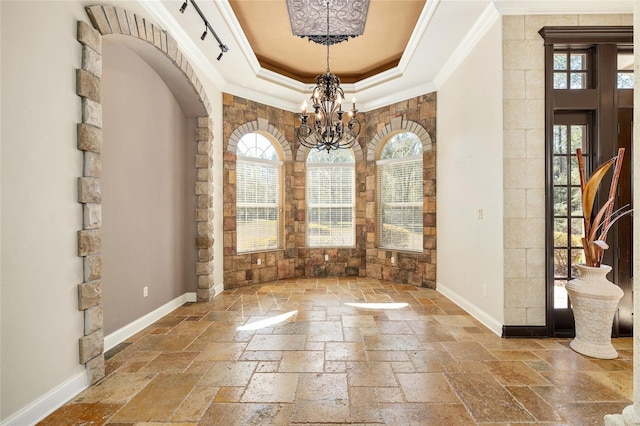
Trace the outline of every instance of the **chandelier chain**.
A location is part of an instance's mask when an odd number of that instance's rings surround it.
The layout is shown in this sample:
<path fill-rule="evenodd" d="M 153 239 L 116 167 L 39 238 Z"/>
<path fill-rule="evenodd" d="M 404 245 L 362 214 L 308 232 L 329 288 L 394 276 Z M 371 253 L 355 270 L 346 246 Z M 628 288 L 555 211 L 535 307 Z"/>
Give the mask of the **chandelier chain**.
<path fill-rule="evenodd" d="M 307 105 L 306 100 L 303 104 L 300 127 L 296 131 L 298 140 L 302 146 L 329 151 L 333 149 L 343 149 L 350 148 L 357 143 L 361 125 L 356 116 L 358 111 L 355 104 L 355 99 L 353 99 L 353 107 L 346 115 L 342 108 L 342 103 L 344 99 L 344 92 L 340 85 L 340 78 L 330 72 L 330 0 L 327 0 L 327 32 L 325 42 L 327 50 L 327 62 L 326 73 L 316 77 L 316 86 L 312 92 L 310 99 L 314 112 L 311 124 L 309 121 L 310 117 L 306 112 Z M 347 118 L 346 124 L 342 121 Z"/>
<path fill-rule="evenodd" d="M 329 62 L 330 61 L 329 48 L 330 44 L 329 39 L 330 35 L 329 16 L 329 10 L 330 0 L 326 0 L 327 6 L 327 34 L 326 38 L 327 56 L 327 64 L 326 73 L 328 74 L 330 73 Z"/>

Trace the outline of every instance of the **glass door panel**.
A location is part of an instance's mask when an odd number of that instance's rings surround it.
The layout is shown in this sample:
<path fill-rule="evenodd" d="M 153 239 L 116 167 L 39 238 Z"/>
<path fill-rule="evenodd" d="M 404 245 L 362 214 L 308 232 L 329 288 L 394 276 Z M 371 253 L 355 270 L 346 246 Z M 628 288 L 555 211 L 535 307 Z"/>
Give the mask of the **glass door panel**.
<path fill-rule="evenodd" d="M 590 130 L 588 113 L 580 114 L 568 114 L 557 113 L 555 117 L 555 122 L 553 128 L 552 176 L 553 188 L 552 194 L 553 216 L 553 233 L 552 237 L 553 257 L 553 294 L 551 298 L 556 320 L 556 329 L 573 329 L 573 318 L 570 308 L 570 303 L 565 288 L 566 283 L 576 276 L 576 264 L 583 262 L 582 235 L 583 225 L 579 170 L 577 160 L 576 150 L 580 147 L 587 162 L 586 167 L 590 168 L 589 136 Z"/>

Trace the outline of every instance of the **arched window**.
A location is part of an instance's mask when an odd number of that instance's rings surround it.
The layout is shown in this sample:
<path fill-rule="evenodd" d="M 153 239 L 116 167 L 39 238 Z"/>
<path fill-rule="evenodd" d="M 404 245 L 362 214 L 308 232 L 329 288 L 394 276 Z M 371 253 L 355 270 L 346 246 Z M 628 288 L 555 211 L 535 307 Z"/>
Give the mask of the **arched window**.
<path fill-rule="evenodd" d="M 378 203 L 377 201 L 378 246 L 382 248 L 417 251 L 423 251 L 423 154 L 422 143 L 418 136 L 411 132 L 402 132 L 394 135 L 383 145 L 376 163 L 377 171 Z"/>
<path fill-rule="evenodd" d="M 281 233 L 281 172 L 282 162 L 276 144 L 260 133 L 248 133 L 239 140 L 237 147 L 236 178 L 236 210 L 237 252 L 248 252 L 280 248 Z"/>
<path fill-rule="evenodd" d="M 311 247 L 323 247 L 354 246 L 355 242 L 354 212 L 355 208 L 355 165 L 354 154 L 350 149 L 328 151 L 311 150 L 306 160 L 307 172 L 307 245 Z"/>

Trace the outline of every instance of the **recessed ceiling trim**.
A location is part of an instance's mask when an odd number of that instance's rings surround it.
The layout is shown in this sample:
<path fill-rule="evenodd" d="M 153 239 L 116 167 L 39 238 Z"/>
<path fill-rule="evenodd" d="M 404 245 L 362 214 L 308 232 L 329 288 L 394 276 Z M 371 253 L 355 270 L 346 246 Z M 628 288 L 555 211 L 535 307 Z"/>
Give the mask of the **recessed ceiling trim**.
<path fill-rule="evenodd" d="M 293 94 L 285 94 L 279 93 L 277 94 L 261 92 L 231 83 L 227 83 L 224 87 L 219 90 L 229 94 L 260 103 L 291 112 L 300 112 L 301 103 L 295 103 L 285 100 L 285 99 L 297 97 L 301 98 L 305 93 L 301 92 Z"/>
<path fill-rule="evenodd" d="M 259 62 L 234 13 L 228 1 L 214 1 L 214 2 L 223 19 L 224 19 L 233 35 L 234 38 L 238 44 L 243 55 L 256 76 L 262 68 Z"/>
<path fill-rule="evenodd" d="M 399 67 L 395 67 L 365 79 L 358 82 L 354 83 L 354 86 L 358 92 L 363 91 L 388 82 L 395 79 L 402 77 L 403 73 Z"/>
<path fill-rule="evenodd" d="M 364 112 L 370 111 L 379 108 L 419 96 L 436 91 L 437 89 L 433 82 L 428 82 L 421 85 L 417 85 L 401 91 L 390 94 L 387 96 L 371 96 L 371 94 L 363 95 L 374 100 L 365 103 L 359 108 Z"/>
<path fill-rule="evenodd" d="M 512 0 L 492 0 L 493 4 L 501 15 L 569 14 L 571 15 L 580 14 L 625 14 L 633 12 L 633 0 L 604 0 L 600 1 L 578 0 L 574 0 L 570 2 L 553 0 L 526 0 L 515 2 Z"/>
<path fill-rule="evenodd" d="M 183 52 L 189 55 L 190 62 L 204 72 L 216 87 L 222 87 L 225 81 L 221 74 L 219 73 L 201 49 L 187 33 L 177 20 L 173 18 L 167 8 L 160 2 L 139 2 L 143 8 L 161 27 L 168 31 L 178 44 Z"/>
<path fill-rule="evenodd" d="M 501 16 L 493 3 L 489 3 L 480 16 L 465 36 L 437 74 L 434 79 L 435 86 L 439 89 L 443 85 L 464 60 L 473 50 L 477 44 L 485 35 Z"/>
<path fill-rule="evenodd" d="M 398 67 L 403 74 L 412 58 L 434 15 L 439 5 L 441 0 L 427 0 L 419 17 L 414 30 L 408 42 L 404 52 L 399 62 Z"/>
<path fill-rule="evenodd" d="M 380 73 L 357 82 L 354 85 L 357 92 L 368 90 L 393 80 L 401 78 L 405 72 L 412 58 L 438 7 L 441 0 L 428 0 L 425 5 L 417 22 L 416 27 L 409 40 L 406 48 L 397 66 Z M 369 104 L 363 104 L 364 109 Z"/>
<path fill-rule="evenodd" d="M 304 93 L 308 88 L 313 87 L 312 84 L 304 83 L 292 78 L 270 70 L 262 67 L 256 76 L 257 77 L 265 81 L 268 81 L 301 93 Z"/>

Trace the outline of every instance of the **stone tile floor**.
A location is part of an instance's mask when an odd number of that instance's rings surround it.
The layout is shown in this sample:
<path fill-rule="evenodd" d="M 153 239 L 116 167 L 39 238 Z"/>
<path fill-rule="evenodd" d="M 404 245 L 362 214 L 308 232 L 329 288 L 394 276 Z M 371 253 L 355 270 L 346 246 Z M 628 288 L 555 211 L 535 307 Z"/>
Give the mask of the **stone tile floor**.
<path fill-rule="evenodd" d="M 632 339 L 613 339 L 621 357 L 615 360 L 599 360 L 581 356 L 568 348 L 569 339 L 501 339 L 441 294 L 433 290 L 363 278 L 334 278 L 289 280 L 225 291 L 212 302 L 184 305 L 107 353 L 106 377 L 43 420 L 41 425 L 158 425 L 378 424 L 399 425 L 505 425 L 510 424 L 601 425 L 605 414 L 620 413 L 632 400 Z M 285 321 L 262 328 L 245 330 L 237 328 L 275 318 Z M 354 302 L 383 304 L 358 306 L 347 305 Z M 406 302 L 405 308 L 389 305 Z"/>

